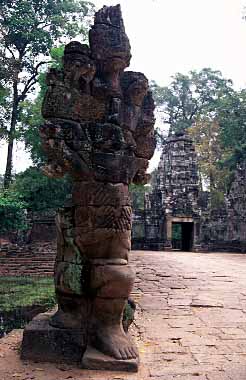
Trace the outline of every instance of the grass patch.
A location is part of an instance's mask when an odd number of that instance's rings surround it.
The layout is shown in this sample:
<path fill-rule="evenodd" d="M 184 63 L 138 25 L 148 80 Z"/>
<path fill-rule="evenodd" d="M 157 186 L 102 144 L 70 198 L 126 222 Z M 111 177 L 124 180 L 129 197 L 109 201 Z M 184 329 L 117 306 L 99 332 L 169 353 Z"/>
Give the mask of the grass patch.
<path fill-rule="evenodd" d="M 54 282 L 53 278 L 45 277 L 41 278 L 33 277 L 0 277 L 0 312 L 13 310 L 17 308 L 34 305 L 44 305 L 48 307 L 46 308 L 52 307 L 56 304 L 55 295 Z"/>

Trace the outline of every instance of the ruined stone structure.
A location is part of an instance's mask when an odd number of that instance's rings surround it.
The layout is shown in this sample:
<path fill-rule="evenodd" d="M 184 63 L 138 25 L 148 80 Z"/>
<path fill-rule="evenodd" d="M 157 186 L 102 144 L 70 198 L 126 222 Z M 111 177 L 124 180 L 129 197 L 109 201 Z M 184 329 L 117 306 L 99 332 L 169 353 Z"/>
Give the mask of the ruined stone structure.
<path fill-rule="evenodd" d="M 229 193 L 225 197 L 225 201 L 216 208 L 211 208 L 208 202 L 203 205 L 202 213 L 201 240 L 202 246 L 208 250 L 213 251 L 242 252 L 246 253 L 246 161 L 238 165 Z"/>
<path fill-rule="evenodd" d="M 172 227 L 174 223 L 180 223 L 182 230 L 182 250 L 196 250 L 199 243 L 199 230 L 200 212 L 198 204 L 199 181 L 197 163 L 195 149 L 191 139 L 187 136 L 181 134 L 172 136 L 168 139 L 167 143 L 163 150 L 159 166 L 160 176 L 158 180 L 158 185 L 162 195 L 162 208 L 165 214 L 165 248 L 172 248 Z"/>
<path fill-rule="evenodd" d="M 133 232 L 133 246 L 137 248 L 163 250 L 172 248 L 172 231 L 174 224 L 180 224 L 182 232 L 182 250 L 195 250 L 199 248 L 200 236 L 200 220 L 201 212 L 198 202 L 199 182 L 196 155 L 194 146 L 190 137 L 183 134 L 178 134 L 169 137 L 164 145 L 156 177 L 156 183 L 152 193 L 146 193 L 144 214 L 142 220 L 137 210 L 134 217 Z M 138 235 L 140 224 L 144 225 L 144 231 L 142 231 L 142 237 Z"/>
<path fill-rule="evenodd" d="M 26 243 L 39 242 L 46 242 L 50 241 L 51 242 L 55 241 L 56 237 L 55 216 L 56 212 L 52 209 L 41 212 L 36 212 L 28 214 L 29 222 L 30 227 L 26 234 L 25 239 Z"/>
<path fill-rule="evenodd" d="M 143 210 L 134 209 L 132 240 L 134 249 L 160 250 L 173 249 L 172 232 L 176 225 L 181 226 L 181 240 L 180 249 L 186 251 L 194 250 L 209 251 L 246 252 L 246 162 L 238 166 L 229 193 L 225 195 L 225 201 L 217 207 L 212 207 L 209 193 L 200 190 L 196 155 L 194 146 L 190 138 L 184 135 L 175 135 L 168 138 L 164 146 L 157 172 L 152 192 L 145 194 L 145 206 Z"/>
<path fill-rule="evenodd" d="M 148 161 L 154 153 L 155 143 L 153 130 L 154 122 L 154 105 L 146 77 L 141 73 L 123 70 L 130 64 L 130 45 L 124 28 L 120 6 L 102 8 L 95 16 L 95 22 L 90 31 L 89 37 L 90 47 L 74 41 L 65 46 L 62 70 L 51 69 L 47 77 L 48 88 L 44 101 L 42 111 L 46 123 L 41 129 L 41 138 L 48 160 L 45 172 L 51 177 L 59 177 L 69 172 L 72 182 L 72 198 L 57 215 L 58 244 L 55 271 L 55 282 L 58 305 L 58 311 L 53 316 L 42 316 L 25 329 L 22 347 L 22 357 L 37 360 L 81 362 L 83 367 L 92 368 L 136 371 L 138 367 L 138 351 L 122 327 L 122 315 L 134 282 L 135 275 L 128 263 L 131 241 L 131 204 L 128 189 L 130 182 L 145 184 L 149 177 L 146 173 Z"/>

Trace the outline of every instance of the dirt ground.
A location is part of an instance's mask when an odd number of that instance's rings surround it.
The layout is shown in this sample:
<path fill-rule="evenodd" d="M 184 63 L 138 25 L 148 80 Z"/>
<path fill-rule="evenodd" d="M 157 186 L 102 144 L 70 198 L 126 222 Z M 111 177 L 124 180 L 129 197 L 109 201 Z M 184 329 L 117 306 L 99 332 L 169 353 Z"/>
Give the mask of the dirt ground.
<path fill-rule="evenodd" d="M 89 379 L 112 380 L 146 380 L 246 380 L 246 255 L 223 253 L 149 252 L 132 252 L 131 260 L 137 271 L 135 286 L 132 296 L 138 303 L 136 319 L 130 331 L 139 349 L 141 365 L 138 373 L 105 372 L 99 371 L 88 371 L 68 366 L 45 363 L 39 363 L 21 362 L 19 358 L 19 349 L 21 341 L 22 331 L 17 329 L 0 341 L 0 380 L 11 380 L 15 379 L 24 380 L 85 380 Z"/>

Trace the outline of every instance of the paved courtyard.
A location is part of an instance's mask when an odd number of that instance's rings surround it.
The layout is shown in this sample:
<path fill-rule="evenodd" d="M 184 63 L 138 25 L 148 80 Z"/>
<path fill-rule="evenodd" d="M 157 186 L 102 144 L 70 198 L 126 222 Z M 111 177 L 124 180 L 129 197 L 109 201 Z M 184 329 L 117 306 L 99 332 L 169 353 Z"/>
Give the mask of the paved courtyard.
<path fill-rule="evenodd" d="M 18 348 L 21 338 L 21 331 L 16 331 L 0 341 L 0 380 L 18 379 L 25 380 L 63 380 L 67 379 L 76 380 L 98 379 L 103 380 L 118 380 L 122 379 L 133 380 L 223 380 L 246 380 L 246 255 L 223 253 L 150 252 L 132 252 L 132 264 L 136 266 L 137 276 L 133 297 L 138 302 L 138 309 L 135 322 L 131 330 L 140 351 L 141 365 L 139 374 L 132 374 L 86 371 L 72 368 L 68 366 L 36 363 L 21 363 L 18 358 Z"/>

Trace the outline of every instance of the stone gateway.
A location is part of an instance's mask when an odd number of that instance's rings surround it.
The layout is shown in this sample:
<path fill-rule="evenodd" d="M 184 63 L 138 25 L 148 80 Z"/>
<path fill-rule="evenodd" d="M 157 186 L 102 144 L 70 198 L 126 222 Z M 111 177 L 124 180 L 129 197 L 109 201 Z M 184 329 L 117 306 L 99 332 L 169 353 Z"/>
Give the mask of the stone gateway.
<path fill-rule="evenodd" d="M 43 147 L 48 159 L 44 170 L 47 175 L 53 177 L 60 177 L 69 174 L 72 182 L 72 197 L 58 214 L 56 219 L 58 240 L 55 270 L 55 284 L 58 306 L 56 313 L 42 315 L 33 320 L 25 329 L 22 347 L 22 358 L 27 359 L 60 362 L 81 362 L 83 368 L 137 371 L 138 365 L 138 352 L 130 338 L 124 331 L 122 325 L 122 315 L 134 282 L 135 275 L 128 262 L 131 245 L 131 223 L 132 211 L 128 189 L 129 183 L 144 184 L 148 181 L 147 167 L 155 149 L 154 126 L 154 104 L 146 77 L 141 73 L 123 70 L 129 65 L 131 56 L 129 40 L 125 32 L 120 6 L 104 7 L 96 13 L 94 23 L 89 34 L 89 47 L 73 40 L 65 47 L 62 70 L 51 69 L 47 76 L 47 92 L 43 103 L 42 114 L 46 121 L 40 131 Z"/>

